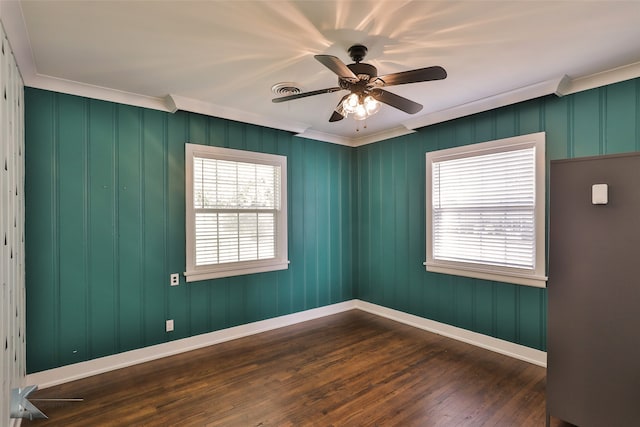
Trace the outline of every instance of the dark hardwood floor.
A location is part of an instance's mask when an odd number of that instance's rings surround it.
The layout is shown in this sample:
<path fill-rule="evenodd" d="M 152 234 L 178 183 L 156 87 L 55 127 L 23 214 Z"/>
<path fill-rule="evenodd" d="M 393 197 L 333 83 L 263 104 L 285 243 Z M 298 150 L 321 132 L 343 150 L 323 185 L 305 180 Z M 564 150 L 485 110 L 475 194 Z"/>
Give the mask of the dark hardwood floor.
<path fill-rule="evenodd" d="M 545 369 L 540 367 L 363 312 L 354 310 L 91 377 L 35 392 L 32 398 L 83 398 L 84 402 L 68 403 L 39 401 L 33 402 L 49 416 L 48 420 L 23 421 L 24 426 L 359 426 L 545 426 Z M 570 426 L 554 419 L 551 426 Z"/>

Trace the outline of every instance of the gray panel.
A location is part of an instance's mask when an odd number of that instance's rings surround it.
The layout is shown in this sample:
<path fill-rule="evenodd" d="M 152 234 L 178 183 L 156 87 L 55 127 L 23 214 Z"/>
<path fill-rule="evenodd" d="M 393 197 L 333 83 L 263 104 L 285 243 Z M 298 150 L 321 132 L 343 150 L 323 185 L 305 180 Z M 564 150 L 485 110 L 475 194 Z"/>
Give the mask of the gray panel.
<path fill-rule="evenodd" d="M 548 338 L 547 405 L 550 414 L 580 426 L 637 426 L 640 419 L 640 316 L 637 305 L 640 301 L 640 284 L 638 278 L 640 259 L 637 254 L 640 242 L 640 153 L 551 162 L 551 174 L 548 303 Z M 605 182 L 609 187 L 609 204 L 593 205 L 591 201 L 591 186 Z"/>

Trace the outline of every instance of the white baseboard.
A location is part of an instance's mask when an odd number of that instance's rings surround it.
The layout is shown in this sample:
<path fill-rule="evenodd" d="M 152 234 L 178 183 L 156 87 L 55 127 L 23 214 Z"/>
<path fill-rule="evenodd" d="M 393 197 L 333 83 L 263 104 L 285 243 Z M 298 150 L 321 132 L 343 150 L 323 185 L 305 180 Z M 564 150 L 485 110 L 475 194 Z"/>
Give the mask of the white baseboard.
<path fill-rule="evenodd" d="M 547 368 L 547 354 L 545 352 L 521 345 L 457 327 L 427 319 L 422 317 L 359 300 L 355 300 L 355 308 L 431 332 L 473 345 L 502 354 L 537 365 Z"/>
<path fill-rule="evenodd" d="M 122 368 L 201 348 L 212 345 L 259 333 L 350 310 L 355 308 L 355 300 L 348 301 L 251 323 L 151 346 L 48 370 L 27 375 L 25 384 L 35 384 L 41 389 Z"/>
<path fill-rule="evenodd" d="M 27 375 L 25 384 L 35 384 L 41 389 L 122 368 L 228 341 L 322 317 L 354 309 L 358 309 L 428 331 L 541 366 L 546 367 L 546 356 L 545 352 L 424 318 L 363 301 L 355 299 L 331 305 L 238 326 L 117 354 L 35 373 Z"/>

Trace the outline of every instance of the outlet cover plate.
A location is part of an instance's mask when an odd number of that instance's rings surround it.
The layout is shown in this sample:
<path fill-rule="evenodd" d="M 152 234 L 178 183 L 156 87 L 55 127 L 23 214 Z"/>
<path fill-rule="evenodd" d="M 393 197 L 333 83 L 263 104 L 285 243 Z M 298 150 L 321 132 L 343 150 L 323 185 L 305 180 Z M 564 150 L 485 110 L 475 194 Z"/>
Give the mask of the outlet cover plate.
<path fill-rule="evenodd" d="M 179 284 L 179 275 L 178 273 L 174 273 L 170 275 L 170 286 L 178 286 Z"/>

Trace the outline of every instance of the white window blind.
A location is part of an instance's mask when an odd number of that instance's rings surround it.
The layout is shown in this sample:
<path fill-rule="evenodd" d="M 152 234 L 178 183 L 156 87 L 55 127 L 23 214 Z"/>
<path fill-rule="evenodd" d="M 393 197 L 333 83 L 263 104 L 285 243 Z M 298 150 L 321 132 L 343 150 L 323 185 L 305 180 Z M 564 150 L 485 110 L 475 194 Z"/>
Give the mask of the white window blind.
<path fill-rule="evenodd" d="M 196 220 L 196 265 L 203 265 L 273 258 L 276 252 L 276 216 L 280 206 L 279 200 L 280 190 L 280 166 L 256 164 L 194 157 L 194 204 Z"/>
<path fill-rule="evenodd" d="M 283 175 L 286 176 L 286 158 L 279 156 L 188 144 L 191 148 L 191 155 L 187 155 L 187 161 L 192 163 L 187 180 L 191 182 L 187 203 L 191 208 L 187 215 L 192 218 L 191 231 L 188 224 L 187 237 L 192 236 L 190 248 L 193 259 L 187 261 L 187 281 L 190 274 L 204 278 L 211 278 L 279 269 L 286 263 L 286 205 L 286 199 L 283 195 Z M 278 268 L 270 268 L 271 263 Z"/>
<path fill-rule="evenodd" d="M 433 164 L 433 254 L 436 259 L 530 269 L 535 268 L 535 147 L 525 149 L 438 162 Z"/>
<path fill-rule="evenodd" d="M 535 134 L 427 153 L 427 260 L 425 264 L 430 271 L 537 286 L 545 286 L 544 221 L 544 133 Z"/>

